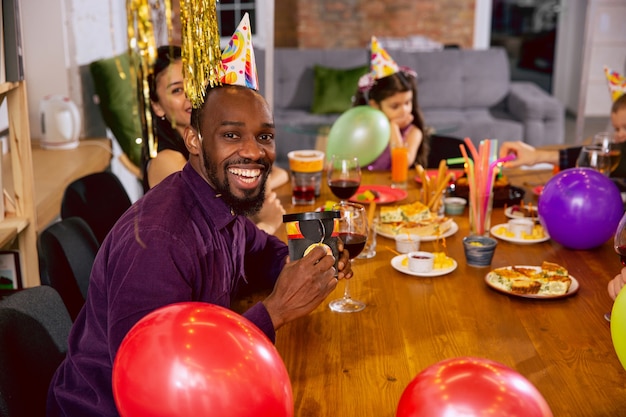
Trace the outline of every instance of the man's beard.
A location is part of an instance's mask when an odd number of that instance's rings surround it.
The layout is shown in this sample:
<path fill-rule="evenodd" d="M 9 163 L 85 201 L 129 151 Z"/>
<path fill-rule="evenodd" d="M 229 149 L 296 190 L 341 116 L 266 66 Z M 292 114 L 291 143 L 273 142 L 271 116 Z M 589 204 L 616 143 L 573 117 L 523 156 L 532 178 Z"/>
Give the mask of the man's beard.
<path fill-rule="evenodd" d="M 215 187 L 218 194 L 220 194 L 225 203 L 230 206 L 234 213 L 239 215 L 248 216 L 258 213 L 263 205 L 265 198 L 265 187 L 267 179 L 271 166 L 262 160 L 253 162 L 263 165 L 266 168 L 260 186 L 260 190 L 256 196 L 252 195 L 258 190 L 248 190 L 244 191 L 244 198 L 240 198 L 232 194 L 230 190 L 230 186 L 228 178 L 228 165 L 224 167 L 224 183 L 220 182 L 217 175 L 217 166 L 212 166 L 209 162 L 208 154 L 203 150 L 204 167 L 208 178 Z M 240 164 L 251 163 L 248 160 L 235 161 L 235 164 Z"/>

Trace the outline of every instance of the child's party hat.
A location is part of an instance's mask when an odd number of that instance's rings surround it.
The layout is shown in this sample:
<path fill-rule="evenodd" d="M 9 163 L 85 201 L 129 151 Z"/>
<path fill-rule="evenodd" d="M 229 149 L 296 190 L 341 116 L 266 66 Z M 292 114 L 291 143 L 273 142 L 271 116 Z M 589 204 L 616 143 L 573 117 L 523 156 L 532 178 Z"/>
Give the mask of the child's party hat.
<path fill-rule="evenodd" d="M 374 79 L 377 80 L 391 75 L 397 73 L 400 69 L 399 67 L 384 48 L 380 45 L 376 37 L 374 35 L 371 40 L 371 73 Z"/>
<path fill-rule="evenodd" d="M 626 77 L 620 74 L 615 71 L 611 70 L 605 65 L 604 70 L 607 79 L 608 85 L 612 100 L 614 102 L 622 95 L 626 92 Z"/>

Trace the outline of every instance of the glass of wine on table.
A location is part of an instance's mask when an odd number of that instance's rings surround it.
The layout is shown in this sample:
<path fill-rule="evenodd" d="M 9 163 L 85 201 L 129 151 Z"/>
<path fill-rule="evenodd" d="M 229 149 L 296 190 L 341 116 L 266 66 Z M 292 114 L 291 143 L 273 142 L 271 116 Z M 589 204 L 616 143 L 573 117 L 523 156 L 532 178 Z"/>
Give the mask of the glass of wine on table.
<path fill-rule="evenodd" d="M 327 177 L 328 186 L 333 194 L 340 199 L 341 203 L 345 202 L 357 192 L 361 182 L 361 169 L 357 157 L 342 157 L 333 155 L 328 166 Z"/>
<path fill-rule="evenodd" d="M 608 168 L 606 172 L 604 172 L 608 177 L 619 165 L 622 157 L 621 152 L 621 145 L 616 142 L 616 134 L 613 132 L 601 132 L 594 135 L 592 144 L 600 146 L 605 154 L 608 156 Z"/>
<path fill-rule="evenodd" d="M 626 267 L 626 213 L 620 221 L 616 230 L 614 238 L 614 249 L 620 257 L 621 264 Z M 610 312 L 604 315 L 605 319 L 610 322 L 611 314 Z"/>
<path fill-rule="evenodd" d="M 333 206 L 333 211 L 338 211 L 340 215 L 337 229 L 340 237 L 344 244 L 344 248 L 349 251 L 349 257 L 351 260 L 358 256 L 364 248 L 366 243 L 368 232 L 367 214 L 364 206 L 359 204 L 343 201 Z M 336 299 L 328 303 L 331 310 L 338 312 L 357 312 L 362 310 L 367 306 L 363 302 L 352 299 L 349 290 L 349 284 L 350 280 L 345 280 L 344 294 L 342 298 Z"/>

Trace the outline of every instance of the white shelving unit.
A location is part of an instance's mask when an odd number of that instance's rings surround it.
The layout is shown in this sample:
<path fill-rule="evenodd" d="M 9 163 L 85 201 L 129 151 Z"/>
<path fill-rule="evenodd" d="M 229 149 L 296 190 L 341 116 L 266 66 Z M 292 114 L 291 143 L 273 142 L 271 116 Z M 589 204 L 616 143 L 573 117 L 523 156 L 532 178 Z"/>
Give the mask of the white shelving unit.
<path fill-rule="evenodd" d="M 20 267 L 23 287 L 30 287 L 40 285 L 40 280 L 38 264 L 36 212 L 34 193 L 34 182 L 31 141 L 28 113 L 26 85 L 26 81 L 0 83 L 0 102 L 7 100 L 9 131 L 9 144 L 12 174 L 12 187 L 4 183 L 4 188 L 13 190 L 11 197 L 15 204 L 15 213 L 7 215 L 0 223 L 0 247 L 4 249 L 17 249 L 20 253 Z"/>

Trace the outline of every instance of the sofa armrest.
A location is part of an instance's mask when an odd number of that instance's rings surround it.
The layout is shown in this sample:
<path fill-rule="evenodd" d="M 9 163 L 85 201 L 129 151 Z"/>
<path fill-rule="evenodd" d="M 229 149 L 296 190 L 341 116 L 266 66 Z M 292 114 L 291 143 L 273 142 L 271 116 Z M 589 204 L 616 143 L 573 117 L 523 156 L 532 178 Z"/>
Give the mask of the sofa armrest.
<path fill-rule="evenodd" d="M 531 82 L 523 82 L 511 82 L 510 92 L 506 99 L 506 105 L 509 112 L 516 119 L 524 124 L 524 141 L 534 146 L 541 146 L 553 144 L 563 144 L 565 132 L 565 115 L 564 106 L 555 98 Z"/>

